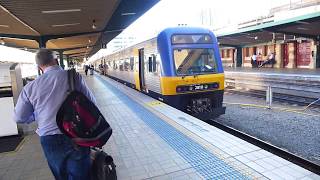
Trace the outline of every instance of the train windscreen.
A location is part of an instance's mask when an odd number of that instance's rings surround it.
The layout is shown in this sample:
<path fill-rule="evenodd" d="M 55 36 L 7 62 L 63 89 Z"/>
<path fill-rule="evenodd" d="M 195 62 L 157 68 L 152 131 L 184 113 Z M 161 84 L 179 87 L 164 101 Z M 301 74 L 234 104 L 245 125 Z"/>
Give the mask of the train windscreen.
<path fill-rule="evenodd" d="M 174 58 L 177 75 L 186 75 L 205 74 L 209 74 L 216 73 L 217 69 L 216 62 L 213 49 L 205 48 L 203 49 L 174 49 Z"/>

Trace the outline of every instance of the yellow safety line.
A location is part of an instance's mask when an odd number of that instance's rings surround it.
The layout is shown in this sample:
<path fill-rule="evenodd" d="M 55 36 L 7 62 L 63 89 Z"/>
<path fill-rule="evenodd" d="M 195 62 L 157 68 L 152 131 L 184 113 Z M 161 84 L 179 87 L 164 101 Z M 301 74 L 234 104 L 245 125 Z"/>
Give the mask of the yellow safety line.
<path fill-rule="evenodd" d="M 19 151 L 26 140 L 25 141 L 25 137 L 23 137 L 23 138 L 16 148 L 12 151 L 6 152 L 4 152 L 0 153 L 0 155 L 5 155 L 15 153 Z"/>
<path fill-rule="evenodd" d="M 159 101 L 153 101 L 146 103 L 146 105 L 151 106 L 156 106 L 164 104 L 163 103 Z"/>
<path fill-rule="evenodd" d="M 273 109 L 286 112 L 291 112 L 304 115 L 311 116 L 320 117 L 320 115 L 307 113 L 303 112 L 300 111 L 305 111 L 305 109 L 297 109 L 287 108 L 275 107 L 271 107 L 271 109 Z M 224 104 L 231 105 L 235 105 L 244 106 L 260 108 L 269 108 L 268 106 L 255 104 L 248 104 L 236 103 L 224 102 Z"/>

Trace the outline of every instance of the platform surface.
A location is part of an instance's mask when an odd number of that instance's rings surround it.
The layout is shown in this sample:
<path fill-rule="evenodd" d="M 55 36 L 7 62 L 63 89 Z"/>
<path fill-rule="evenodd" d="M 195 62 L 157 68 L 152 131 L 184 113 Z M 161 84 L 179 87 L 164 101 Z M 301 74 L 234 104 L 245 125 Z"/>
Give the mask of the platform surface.
<path fill-rule="evenodd" d="M 98 75 L 86 78 L 87 82 L 98 99 L 98 104 L 105 116 L 110 122 L 115 132 L 110 140 L 105 147 L 105 151 L 111 154 L 115 159 L 118 169 L 119 179 L 320 179 L 317 175 L 270 153 L 188 115 L 141 93 L 108 78 Z"/>

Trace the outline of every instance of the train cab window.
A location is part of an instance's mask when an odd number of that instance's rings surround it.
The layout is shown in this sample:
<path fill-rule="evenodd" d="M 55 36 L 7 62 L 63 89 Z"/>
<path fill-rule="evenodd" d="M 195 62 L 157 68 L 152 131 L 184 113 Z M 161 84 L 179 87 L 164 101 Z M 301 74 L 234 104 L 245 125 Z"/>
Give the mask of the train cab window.
<path fill-rule="evenodd" d="M 130 57 L 130 71 L 133 71 L 134 69 L 134 57 Z"/>
<path fill-rule="evenodd" d="M 214 54 L 214 50 L 210 48 L 206 48 L 202 49 L 174 49 L 174 58 L 176 69 L 177 75 L 185 75 L 204 74 L 211 74 L 216 72 L 217 71 L 216 60 Z"/>

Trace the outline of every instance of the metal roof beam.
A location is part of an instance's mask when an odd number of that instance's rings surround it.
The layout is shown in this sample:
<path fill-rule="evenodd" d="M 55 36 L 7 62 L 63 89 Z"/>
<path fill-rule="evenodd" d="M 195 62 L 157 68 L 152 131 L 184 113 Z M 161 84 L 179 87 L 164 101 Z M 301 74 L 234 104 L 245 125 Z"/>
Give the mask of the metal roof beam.
<path fill-rule="evenodd" d="M 29 40 L 33 40 L 37 41 L 39 37 L 39 36 L 26 35 L 10 34 L 6 34 L 0 33 L 0 38 L 7 38 L 22 39 Z"/>
<path fill-rule="evenodd" d="M 238 48 L 243 46 L 229 44 L 222 43 L 220 44 L 218 45 L 220 46 L 225 47 L 229 47 Z"/>
<path fill-rule="evenodd" d="M 75 55 L 83 54 L 88 53 L 87 51 L 83 51 L 81 52 L 74 53 L 68 54 L 64 54 L 70 56 L 71 56 L 71 57 Z"/>
<path fill-rule="evenodd" d="M 302 37 L 306 38 L 315 39 L 318 37 L 313 35 L 301 33 L 288 32 L 279 30 L 272 28 L 268 28 L 270 29 L 264 29 L 267 31 L 275 33 L 280 33 L 288 35 L 293 35 L 298 37 Z"/>
<path fill-rule="evenodd" d="M 86 32 L 76 33 L 66 34 L 50 35 L 43 35 L 43 36 L 46 40 L 50 40 L 54 39 L 63 38 L 77 36 L 86 35 L 100 33 L 103 31 L 93 31 L 91 32 Z"/>
<path fill-rule="evenodd" d="M 56 49 L 50 49 L 56 51 L 62 51 L 60 50 L 64 51 L 77 50 L 77 49 L 90 48 L 95 46 L 93 45 L 89 46 L 87 46 L 77 47 L 68 48 Z"/>

